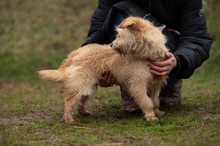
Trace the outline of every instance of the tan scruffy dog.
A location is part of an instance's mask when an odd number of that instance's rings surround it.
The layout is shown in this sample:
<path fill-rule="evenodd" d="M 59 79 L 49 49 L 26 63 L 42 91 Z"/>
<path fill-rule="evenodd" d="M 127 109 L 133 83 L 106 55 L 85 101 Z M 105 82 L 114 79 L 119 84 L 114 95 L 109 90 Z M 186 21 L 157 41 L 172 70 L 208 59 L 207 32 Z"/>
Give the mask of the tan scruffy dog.
<path fill-rule="evenodd" d="M 168 50 L 165 46 L 166 40 L 165 36 L 161 32 L 161 30 L 148 21 L 137 17 L 129 17 L 123 21 L 116 29 L 118 33 L 116 40 L 110 45 L 89 44 L 76 50 L 72 51 L 57 70 L 45 70 L 39 71 L 40 77 L 44 80 L 61 83 L 66 94 L 64 114 L 64 121 L 69 124 L 74 122 L 72 115 L 73 108 L 77 108 L 80 114 L 89 114 L 87 110 L 84 107 L 86 101 L 95 91 L 101 77 L 104 71 L 110 71 L 115 79 L 117 85 L 121 86 L 128 91 L 142 110 L 147 121 L 156 120 L 158 116 L 164 115 L 164 112 L 159 110 L 159 93 L 164 80 L 156 80 L 149 71 L 149 61 L 156 60 L 162 60 L 165 58 L 165 54 Z"/>

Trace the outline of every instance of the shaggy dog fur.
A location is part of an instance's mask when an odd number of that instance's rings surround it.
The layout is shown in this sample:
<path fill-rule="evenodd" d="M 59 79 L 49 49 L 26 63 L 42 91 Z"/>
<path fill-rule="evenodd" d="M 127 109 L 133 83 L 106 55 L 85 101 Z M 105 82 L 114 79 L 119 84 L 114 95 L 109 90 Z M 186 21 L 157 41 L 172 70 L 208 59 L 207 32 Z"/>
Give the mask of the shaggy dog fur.
<path fill-rule="evenodd" d="M 103 72 L 107 70 L 111 72 L 115 78 L 116 84 L 121 86 L 128 91 L 142 110 L 147 121 L 156 120 L 158 116 L 164 115 L 164 112 L 159 110 L 159 95 L 161 86 L 165 80 L 156 80 L 149 71 L 149 65 L 151 60 L 162 60 L 165 58 L 165 54 L 168 50 L 165 46 L 166 40 L 165 36 L 161 32 L 161 30 L 148 21 L 140 18 L 131 16 L 124 20 L 116 29 L 118 33 L 116 38 L 111 45 L 90 44 L 73 51 L 72 51 L 57 70 L 43 70 L 38 72 L 40 77 L 44 80 L 61 83 L 66 95 L 64 113 L 64 121 L 69 124 L 74 122 L 72 115 L 73 108 L 77 108 L 80 114 L 88 114 L 88 111 L 84 107 L 87 100 L 95 91 Z"/>

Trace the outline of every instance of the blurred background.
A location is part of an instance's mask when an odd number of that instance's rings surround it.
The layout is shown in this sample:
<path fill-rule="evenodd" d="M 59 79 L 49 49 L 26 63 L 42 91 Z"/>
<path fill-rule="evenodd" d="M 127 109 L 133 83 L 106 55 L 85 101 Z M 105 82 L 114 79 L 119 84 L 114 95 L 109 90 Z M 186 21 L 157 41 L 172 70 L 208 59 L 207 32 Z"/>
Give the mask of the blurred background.
<path fill-rule="evenodd" d="M 80 1 L 72 0 L 35 0 L 31 1 L 27 0 L 1 0 L 0 3 L 0 71 L 0 83 L 11 81 L 15 82 L 19 81 L 36 82 L 38 79 L 35 72 L 44 68 L 57 68 L 68 53 L 82 44 L 86 37 L 89 27 L 91 15 L 97 4 L 97 2 L 93 0 Z"/>
<path fill-rule="evenodd" d="M 92 15 L 93 11 L 97 5 L 97 1 L 91 0 L 82 1 L 70 0 L 34 0 L 30 1 L 26 0 L 1 0 L 0 3 L 0 75 L 0 84 L 4 82 L 10 82 L 25 81 L 34 83 L 38 81 L 38 78 L 35 73 L 37 71 L 46 68 L 57 68 L 69 52 L 79 47 L 85 40 L 89 28 L 91 15 Z M 211 51 L 210 59 L 206 62 L 203 65 L 197 72 L 207 77 L 218 75 L 220 62 L 220 39 L 219 41 L 220 29 L 219 25 L 220 23 L 220 2 L 217 0 L 203 0 L 207 20 L 207 24 L 210 32 L 214 40 Z M 210 75 L 207 76 L 207 71 Z"/>

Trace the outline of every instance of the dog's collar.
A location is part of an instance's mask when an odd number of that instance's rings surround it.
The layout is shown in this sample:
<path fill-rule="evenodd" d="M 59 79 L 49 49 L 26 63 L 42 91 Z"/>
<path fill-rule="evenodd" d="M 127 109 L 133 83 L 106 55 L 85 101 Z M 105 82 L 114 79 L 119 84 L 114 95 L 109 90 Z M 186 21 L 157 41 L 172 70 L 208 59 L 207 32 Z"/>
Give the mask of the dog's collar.
<path fill-rule="evenodd" d="M 180 36 L 182 34 L 180 32 L 174 29 L 168 28 L 166 28 L 167 31 L 175 33 Z"/>

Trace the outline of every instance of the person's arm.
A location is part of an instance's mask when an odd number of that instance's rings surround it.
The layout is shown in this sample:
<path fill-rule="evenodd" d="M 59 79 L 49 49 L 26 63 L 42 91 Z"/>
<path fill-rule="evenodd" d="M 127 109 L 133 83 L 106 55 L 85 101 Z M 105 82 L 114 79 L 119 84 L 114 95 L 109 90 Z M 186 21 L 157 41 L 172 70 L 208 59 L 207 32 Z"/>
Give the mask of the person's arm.
<path fill-rule="evenodd" d="M 212 38 L 211 38 L 206 25 L 206 20 L 202 7 L 202 0 L 183 0 L 182 11 L 180 19 L 180 23 L 181 29 L 180 31 L 181 35 L 178 40 L 178 43 L 177 50 L 173 53 L 177 60 L 177 67 L 171 72 L 171 76 L 172 74 L 174 75 L 178 78 L 189 78 L 193 73 L 195 69 L 202 65 L 202 64 L 205 60 L 209 58 L 209 54 L 212 41 Z"/>
<path fill-rule="evenodd" d="M 209 58 L 209 54 L 212 40 L 207 29 L 206 23 L 206 19 L 202 9 L 202 0 L 183 0 L 181 17 L 180 18 L 180 22 L 181 29 L 180 31 L 181 35 L 178 40 L 178 44 L 177 49 L 173 54 L 168 53 L 167 59 L 161 62 L 153 61 L 151 67 L 151 72 L 156 78 L 160 79 L 165 78 L 167 74 L 171 77 L 182 79 L 180 78 L 189 78 L 193 74 L 194 70 L 200 66 L 205 60 Z"/>
<path fill-rule="evenodd" d="M 98 2 L 98 6 L 95 10 L 93 14 L 91 19 L 91 23 L 87 39 L 86 40 L 83 44 L 83 46 L 90 43 L 98 43 L 102 44 L 105 39 L 105 38 L 102 33 L 101 29 L 103 26 L 107 15 L 109 11 L 114 3 L 114 1 L 104 0 L 99 0 Z"/>

